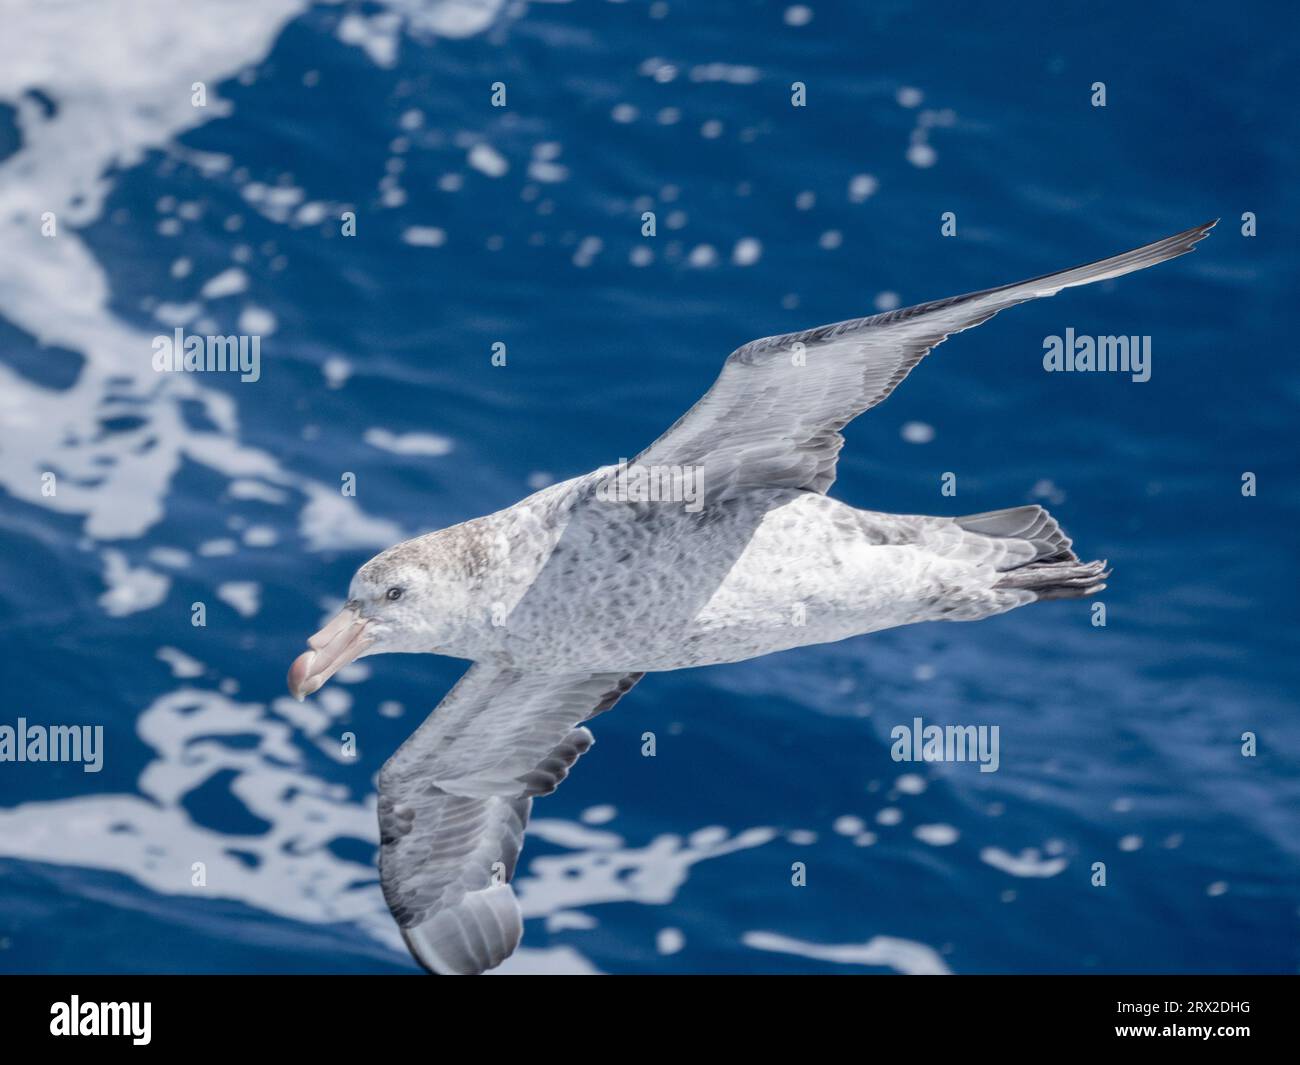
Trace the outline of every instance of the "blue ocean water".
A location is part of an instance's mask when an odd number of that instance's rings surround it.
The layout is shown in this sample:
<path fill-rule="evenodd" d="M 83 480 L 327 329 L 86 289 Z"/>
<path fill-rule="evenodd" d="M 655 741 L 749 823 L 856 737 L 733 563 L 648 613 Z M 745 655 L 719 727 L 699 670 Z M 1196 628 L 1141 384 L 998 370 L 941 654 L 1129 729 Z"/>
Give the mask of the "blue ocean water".
<path fill-rule="evenodd" d="M 1012 281 L 1123 251 L 1211 218 L 1224 219 L 1194 256 L 1012 310 L 938 348 L 886 403 L 849 427 L 834 495 L 857 506 L 903 513 L 964 514 L 1037 501 L 1049 506 L 1085 557 L 1111 560 L 1104 628 L 1085 601 L 1041 604 L 976 624 L 927 624 L 725 667 L 650 676 L 594 727 L 598 743 L 554 796 L 538 801 L 516 884 L 527 919 L 523 948 L 506 969 L 566 972 L 1294 972 L 1300 962 L 1300 727 L 1296 717 L 1297 371 L 1285 319 L 1295 281 L 1294 15 L 1266 4 L 1188 10 L 1170 5 L 779 4 L 392 2 L 341 5 L 277 2 L 30 6 L 0 53 L 0 620 L 6 723 L 102 725 L 104 767 L 0 763 L 0 970 L 15 972 L 413 972 L 376 885 L 373 776 L 456 679 L 464 664 L 420 655 L 369 658 L 302 707 L 286 697 L 283 673 L 363 560 L 396 540 L 507 506 L 537 487 L 637 453 L 707 389 L 727 353 L 747 340 Z M 173 330 L 261 335 L 260 379 L 154 373 L 150 341 Z M 889 731 L 914 720 L 1000 726 L 1000 768 L 894 762 Z M 1043 372 L 1043 338 L 1065 332 L 1151 336 L 1152 378 Z"/>

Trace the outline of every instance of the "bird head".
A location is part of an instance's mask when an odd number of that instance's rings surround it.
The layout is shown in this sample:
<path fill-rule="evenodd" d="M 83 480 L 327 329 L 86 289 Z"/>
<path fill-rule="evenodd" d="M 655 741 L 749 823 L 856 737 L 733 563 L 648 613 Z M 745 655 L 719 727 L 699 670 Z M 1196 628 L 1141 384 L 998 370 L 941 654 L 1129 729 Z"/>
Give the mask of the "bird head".
<path fill-rule="evenodd" d="M 361 567 L 352 578 L 344 608 L 308 640 L 309 649 L 292 662 L 287 679 L 290 692 L 300 701 L 317 690 L 335 673 L 349 663 L 364 656 L 388 652 L 425 652 L 434 650 L 438 638 L 432 627 L 436 612 L 435 579 L 427 566 L 415 561 L 412 540 L 383 551 Z"/>

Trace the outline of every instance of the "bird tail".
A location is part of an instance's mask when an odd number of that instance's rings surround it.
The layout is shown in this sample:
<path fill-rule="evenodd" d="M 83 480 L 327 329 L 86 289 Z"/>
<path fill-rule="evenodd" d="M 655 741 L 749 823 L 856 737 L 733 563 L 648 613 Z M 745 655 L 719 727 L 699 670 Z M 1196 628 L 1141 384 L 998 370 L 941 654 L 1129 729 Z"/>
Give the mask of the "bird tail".
<path fill-rule="evenodd" d="M 1110 574 L 1106 560 L 1086 562 L 1067 562 L 1032 563 L 1009 571 L 1001 576 L 993 587 L 1021 589 L 1033 592 L 1037 601 L 1082 598 L 1096 594 L 1107 587 L 1105 580 Z"/>
<path fill-rule="evenodd" d="M 994 538 L 1019 540 L 1031 544 L 1036 552 L 1034 557 L 1002 573 L 993 588 L 1029 590 L 1040 600 L 1088 597 L 1106 588 L 1104 581 L 1110 574 L 1106 561 L 1081 562 L 1072 548 L 1072 542 L 1047 510 L 1037 504 L 957 517 L 955 523 L 967 531 Z"/>

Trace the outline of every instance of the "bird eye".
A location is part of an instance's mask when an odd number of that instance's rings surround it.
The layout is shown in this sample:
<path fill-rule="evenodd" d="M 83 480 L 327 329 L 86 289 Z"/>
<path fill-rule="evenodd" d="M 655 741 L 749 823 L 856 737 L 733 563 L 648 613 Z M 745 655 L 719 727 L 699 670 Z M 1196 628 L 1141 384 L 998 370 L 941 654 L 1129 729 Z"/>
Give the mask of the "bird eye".
<path fill-rule="evenodd" d="M 402 597 L 403 591 L 400 587 L 390 587 L 386 593 L 386 598 L 391 601 L 396 601 Z"/>

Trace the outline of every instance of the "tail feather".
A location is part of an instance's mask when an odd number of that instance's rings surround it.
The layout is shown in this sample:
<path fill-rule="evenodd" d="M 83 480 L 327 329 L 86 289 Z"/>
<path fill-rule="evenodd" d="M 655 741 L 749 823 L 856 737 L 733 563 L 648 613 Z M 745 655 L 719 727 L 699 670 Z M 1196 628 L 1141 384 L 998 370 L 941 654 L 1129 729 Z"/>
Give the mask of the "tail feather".
<path fill-rule="evenodd" d="M 1072 548 L 1072 542 L 1045 508 L 1036 504 L 964 516 L 953 519 L 963 530 L 993 539 L 1018 541 L 1032 546 L 1036 554 L 1003 569 L 993 588 L 1031 591 L 1038 600 L 1081 598 L 1095 594 L 1106 587 L 1104 580 L 1110 574 L 1105 561 L 1081 562 Z"/>
<path fill-rule="evenodd" d="M 1033 545 L 1038 554 L 1020 565 L 1044 562 L 1078 562 L 1077 557 L 1072 550 L 1072 542 L 1049 512 L 1037 504 L 957 517 L 954 522 L 964 530 L 992 538 L 1021 540 Z"/>
<path fill-rule="evenodd" d="M 1110 576 L 1106 560 L 1083 563 L 1075 561 L 1036 562 L 1008 571 L 999 578 L 993 587 L 1021 589 L 1033 592 L 1038 601 L 1058 599 L 1085 598 L 1106 589 L 1105 578 Z"/>

